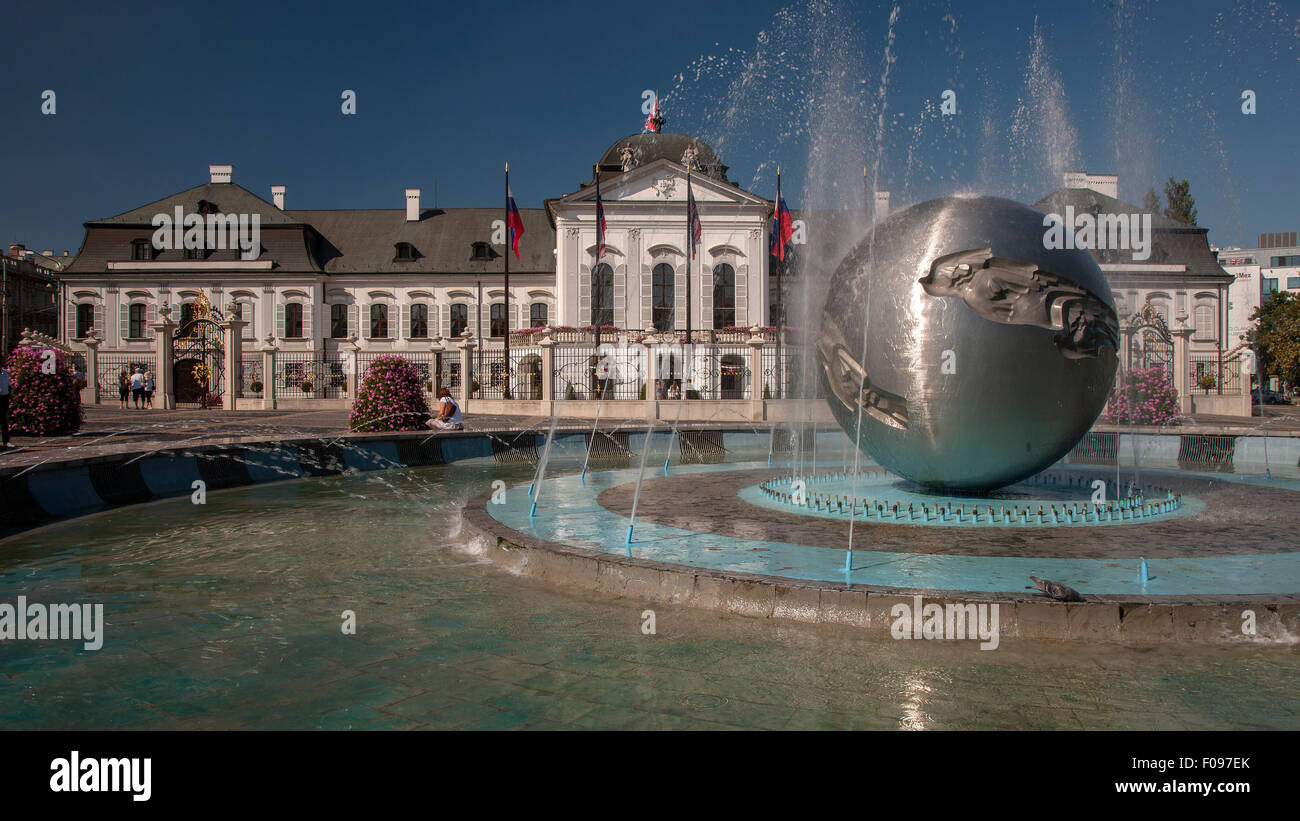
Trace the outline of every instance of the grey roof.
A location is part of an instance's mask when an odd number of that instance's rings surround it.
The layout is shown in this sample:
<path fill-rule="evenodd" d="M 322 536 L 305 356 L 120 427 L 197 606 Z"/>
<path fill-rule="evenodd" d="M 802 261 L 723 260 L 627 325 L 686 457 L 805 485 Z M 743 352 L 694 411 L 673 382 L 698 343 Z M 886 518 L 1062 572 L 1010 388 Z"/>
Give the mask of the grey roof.
<path fill-rule="evenodd" d="M 319 258 L 328 274 L 377 273 L 502 273 L 506 244 L 489 245 L 492 257 L 487 260 L 471 260 L 474 242 L 491 243 L 493 221 L 505 219 L 502 208 L 467 208 L 463 209 L 424 209 L 418 221 L 406 221 L 404 210 L 292 210 L 287 213 L 293 218 L 310 225 L 324 237 Z M 519 209 L 525 228 L 520 240 L 520 259 L 511 258 L 511 273 L 554 273 L 555 233 L 542 209 Z M 396 245 L 400 241 L 414 245 L 416 258 L 410 261 L 395 261 Z"/>
<path fill-rule="evenodd" d="M 207 183 L 178 193 L 112 217 L 94 221 L 86 225 L 149 225 L 155 214 L 164 213 L 172 216 L 177 205 L 182 206 L 184 214 L 197 212 L 200 199 L 217 205 L 221 213 L 259 214 L 261 226 L 276 225 L 293 225 L 298 223 L 286 213 L 236 183 Z"/>

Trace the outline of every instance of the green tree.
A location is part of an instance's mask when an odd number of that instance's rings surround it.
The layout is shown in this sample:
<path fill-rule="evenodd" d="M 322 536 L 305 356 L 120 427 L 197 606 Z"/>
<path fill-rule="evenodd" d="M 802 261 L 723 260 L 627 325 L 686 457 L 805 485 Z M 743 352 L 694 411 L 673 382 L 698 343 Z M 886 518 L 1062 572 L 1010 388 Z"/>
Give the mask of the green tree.
<path fill-rule="evenodd" d="M 1260 371 L 1262 375 L 1277 375 L 1290 384 L 1300 384 L 1300 299 L 1285 291 L 1277 291 L 1272 293 L 1252 315 L 1251 320 L 1255 323 L 1250 330 L 1248 340 L 1258 345 L 1260 354 Z"/>
<path fill-rule="evenodd" d="M 1189 183 L 1185 178 L 1180 182 L 1175 181 L 1171 176 L 1165 187 L 1165 195 L 1167 203 L 1164 215 L 1173 220 L 1195 226 L 1197 217 L 1194 199 L 1191 195 Z"/>
<path fill-rule="evenodd" d="M 1145 195 L 1143 201 L 1143 209 L 1149 212 L 1158 214 L 1162 212 L 1159 196 L 1155 192 L 1153 187 L 1149 187 L 1148 191 Z"/>

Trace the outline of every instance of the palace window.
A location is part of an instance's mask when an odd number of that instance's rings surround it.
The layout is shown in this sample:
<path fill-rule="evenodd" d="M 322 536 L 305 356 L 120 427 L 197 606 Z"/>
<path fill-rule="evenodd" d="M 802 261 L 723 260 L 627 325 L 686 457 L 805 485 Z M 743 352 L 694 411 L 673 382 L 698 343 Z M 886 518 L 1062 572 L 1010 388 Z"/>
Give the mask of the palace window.
<path fill-rule="evenodd" d="M 472 244 L 471 260 L 487 260 L 491 259 L 491 250 L 488 243 L 479 241 Z"/>
<path fill-rule="evenodd" d="M 458 303 L 450 305 L 449 335 L 453 338 L 457 338 L 462 336 L 467 328 L 468 324 L 468 312 L 467 305 L 463 303 Z"/>
<path fill-rule="evenodd" d="M 605 326 L 612 326 L 614 322 L 613 295 L 613 270 L 607 263 L 599 263 L 591 272 L 591 324 L 598 327 Z"/>
<path fill-rule="evenodd" d="M 506 313 L 504 303 L 494 303 L 490 305 L 490 337 L 505 337 L 506 325 Z"/>
<path fill-rule="evenodd" d="M 299 303 L 289 303 L 284 306 L 284 327 L 285 337 L 291 339 L 303 338 L 303 306 Z"/>
<path fill-rule="evenodd" d="M 134 303 L 129 306 L 129 311 L 128 336 L 132 339 L 140 339 L 145 337 L 146 331 L 146 316 L 147 306 L 143 303 Z"/>
<path fill-rule="evenodd" d="M 675 284 L 675 272 L 672 266 L 666 263 L 662 263 L 655 266 L 652 273 L 652 323 L 656 330 L 663 331 L 672 330 L 674 326 Z"/>
<path fill-rule="evenodd" d="M 713 329 L 718 330 L 735 325 L 735 275 L 733 267 L 725 262 L 715 266 L 714 270 L 713 295 Z"/>
<path fill-rule="evenodd" d="M 147 261 L 153 259 L 153 248 L 151 243 L 147 240 L 136 240 L 132 242 L 132 259 L 139 261 Z"/>
<path fill-rule="evenodd" d="M 180 329 L 185 335 L 194 335 L 195 329 L 192 325 L 194 318 L 194 303 L 188 302 L 181 305 Z"/>
<path fill-rule="evenodd" d="M 413 244 L 406 242 L 400 242 L 395 245 L 396 252 L 395 261 L 410 261 L 415 259 L 415 250 Z"/>
<path fill-rule="evenodd" d="M 388 338 L 388 306 L 385 304 L 375 303 L 370 305 L 370 338 L 381 338 Z"/>
<path fill-rule="evenodd" d="M 348 305 L 337 303 L 330 306 L 330 315 L 331 339 L 342 339 L 348 337 Z"/>
<path fill-rule="evenodd" d="M 546 303 L 536 302 L 531 304 L 529 309 L 530 327 L 545 327 L 548 323 L 548 307 Z"/>
<path fill-rule="evenodd" d="M 202 260 L 206 259 L 207 253 L 206 249 L 200 248 L 187 248 L 185 252 L 185 258 L 188 260 Z"/>
<path fill-rule="evenodd" d="M 1213 305 L 1198 305 L 1194 311 L 1194 338 L 1198 340 L 1214 340 L 1214 323 L 1215 313 Z"/>
<path fill-rule="evenodd" d="M 94 320 L 94 308 L 93 304 L 85 303 L 77 305 L 76 314 L 76 338 L 83 339 L 87 337 L 93 328 Z"/>
<path fill-rule="evenodd" d="M 410 338 L 428 338 L 428 306 L 425 304 L 412 304 L 409 310 L 410 332 Z"/>

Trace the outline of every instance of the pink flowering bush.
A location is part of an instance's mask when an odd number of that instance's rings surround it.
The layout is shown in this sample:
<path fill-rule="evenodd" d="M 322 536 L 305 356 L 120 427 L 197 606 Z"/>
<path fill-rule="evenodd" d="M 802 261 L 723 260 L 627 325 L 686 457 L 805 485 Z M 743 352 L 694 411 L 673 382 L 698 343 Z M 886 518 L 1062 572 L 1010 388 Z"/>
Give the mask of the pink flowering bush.
<path fill-rule="evenodd" d="M 73 379 L 70 357 L 61 351 L 30 346 L 20 346 L 12 352 L 6 364 L 11 378 L 9 422 L 11 432 L 35 436 L 53 436 L 70 434 L 79 429 L 82 419 L 82 408 L 79 393 Z M 48 368 L 46 351 L 53 355 L 54 371 L 46 374 Z"/>
<path fill-rule="evenodd" d="M 424 428 L 431 415 L 425 397 L 424 386 L 413 363 L 397 355 L 382 355 L 373 360 L 359 388 L 351 410 L 349 422 L 352 430 L 365 432 L 415 430 Z"/>
<path fill-rule="evenodd" d="M 1126 383 L 1112 391 L 1103 419 L 1112 424 L 1163 425 L 1176 421 L 1179 414 L 1177 393 L 1165 369 L 1158 367 L 1130 369 Z"/>

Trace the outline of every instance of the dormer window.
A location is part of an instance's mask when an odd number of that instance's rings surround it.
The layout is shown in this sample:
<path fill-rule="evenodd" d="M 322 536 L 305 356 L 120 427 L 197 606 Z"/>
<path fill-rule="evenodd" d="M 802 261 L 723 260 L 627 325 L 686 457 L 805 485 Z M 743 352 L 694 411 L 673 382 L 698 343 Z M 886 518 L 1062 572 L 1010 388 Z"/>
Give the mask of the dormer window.
<path fill-rule="evenodd" d="M 400 242 L 395 244 L 395 261 L 409 261 L 414 260 L 416 255 L 414 246 L 410 243 L 406 242 Z"/>
<path fill-rule="evenodd" d="M 198 201 L 197 208 L 197 213 L 201 215 L 215 214 L 220 212 L 219 207 L 216 203 L 202 199 Z"/>
<path fill-rule="evenodd" d="M 491 249 L 487 242 L 473 242 L 472 249 L 471 260 L 491 260 Z"/>
<path fill-rule="evenodd" d="M 149 240 L 134 240 L 132 243 L 132 259 L 139 261 L 147 261 L 153 259 L 153 247 Z"/>
<path fill-rule="evenodd" d="M 185 257 L 188 260 L 202 260 L 206 259 L 207 253 L 206 249 L 200 248 L 186 248 Z"/>

